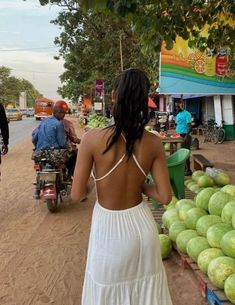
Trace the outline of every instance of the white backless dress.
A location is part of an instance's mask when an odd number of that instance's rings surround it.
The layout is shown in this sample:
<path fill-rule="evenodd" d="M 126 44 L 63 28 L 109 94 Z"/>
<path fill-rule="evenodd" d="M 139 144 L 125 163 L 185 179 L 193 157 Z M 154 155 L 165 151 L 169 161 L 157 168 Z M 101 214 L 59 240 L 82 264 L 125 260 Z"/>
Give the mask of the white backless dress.
<path fill-rule="evenodd" d="M 95 204 L 92 217 L 92 222 L 88 249 L 87 260 L 82 297 L 82 305 L 172 305 L 171 298 L 169 292 L 165 270 L 162 262 L 160 248 L 159 238 L 156 223 L 148 206 L 144 201 L 133 207 L 123 210 L 112 210 L 105 208 L 97 201 Z M 124 160 L 125 154 L 107 174 L 100 178 L 96 178 L 95 182 L 104 179 Z M 142 173 L 146 176 L 134 154 L 133 155 L 134 161 Z"/>

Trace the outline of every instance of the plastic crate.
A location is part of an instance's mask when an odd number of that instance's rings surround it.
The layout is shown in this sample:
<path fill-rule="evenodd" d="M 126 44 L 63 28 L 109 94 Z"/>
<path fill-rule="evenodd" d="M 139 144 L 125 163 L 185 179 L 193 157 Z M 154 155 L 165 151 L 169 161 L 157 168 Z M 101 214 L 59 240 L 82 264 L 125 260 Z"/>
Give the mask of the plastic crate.
<path fill-rule="evenodd" d="M 214 291 L 207 287 L 207 299 L 208 305 L 232 305 L 232 303 L 228 301 L 227 297 L 225 295 L 222 290 L 216 290 Z"/>

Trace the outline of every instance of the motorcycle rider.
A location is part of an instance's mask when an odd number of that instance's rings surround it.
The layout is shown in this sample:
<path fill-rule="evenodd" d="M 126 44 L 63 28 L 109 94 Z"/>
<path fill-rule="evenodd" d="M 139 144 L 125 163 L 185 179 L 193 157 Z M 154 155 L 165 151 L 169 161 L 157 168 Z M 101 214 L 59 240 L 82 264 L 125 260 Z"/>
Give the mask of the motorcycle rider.
<path fill-rule="evenodd" d="M 8 121 L 6 115 L 5 109 L 2 103 L 0 101 L 0 130 L 3 141 L 3 144 L 0 151 L 0 165 L 1 163 L 1 154 L 4 155 L 8 153 L 9 136 L 9 132 Z M 0 172 L 0 177 L 1 175 L 1 170 Z"/>
<path fill-rule="evenodd" d="M 50 151 L 50 159 L 57 158 L 59 157 L 61 149 L 66 149 L 68 153 L 67 156 L 68 157 L 65 163 L 68 170 L 68 174 L 70 177 L 73 176 L 74 169 L 76 161 L 77 151 L 76 144 L 80 144 L 80 139 L 76 135 L 73 124 L 68 120 L 64 119 L 65 115 L 68 110 L 68 104 L 64 101 L 60 100 L 55 103 L 53 109 L 53 115 L 41 122 L 41 123 L 33 132 L 32 137 L 32 141 L 36 148 L 33 154 L 33 158 L 35 161 L 35 157 L 40 160 L 40 152 L 44 153 L 46 149 L 47 150 L 53 148 L 56 150 Z M 37 198 L 37 189 L 35 195 Z"/>

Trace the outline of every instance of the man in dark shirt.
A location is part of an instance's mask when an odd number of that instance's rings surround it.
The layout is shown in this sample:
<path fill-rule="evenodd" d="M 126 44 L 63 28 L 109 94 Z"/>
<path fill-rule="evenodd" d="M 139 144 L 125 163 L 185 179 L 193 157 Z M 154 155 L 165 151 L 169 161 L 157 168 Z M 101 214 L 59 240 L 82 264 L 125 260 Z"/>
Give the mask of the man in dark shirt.
<path fill-rule="evenodd" d="M 3 142 L 2 146 L 0 146 L 0 165 L 1 163 L 1 154 L 7 154 L 8 150 L 9 138 L 9 132 L 8 121 L 6 115 L 5 109 L 2 103 L 0 103 L 0 131 Z M 1 175 L 1 170 L 0 172 L 0 177 Z"/>
<path fill-rule="evenodd" d="M 8 121 L 6 115 L 5 109 L 2 103 L 0 103 L 0 127 L 1 135 L 3 139 L 3 143 L 2 147 L 1 152 L 3 155 L 7 153 L 8 152 L 9 136 L 9 132 Z"/>

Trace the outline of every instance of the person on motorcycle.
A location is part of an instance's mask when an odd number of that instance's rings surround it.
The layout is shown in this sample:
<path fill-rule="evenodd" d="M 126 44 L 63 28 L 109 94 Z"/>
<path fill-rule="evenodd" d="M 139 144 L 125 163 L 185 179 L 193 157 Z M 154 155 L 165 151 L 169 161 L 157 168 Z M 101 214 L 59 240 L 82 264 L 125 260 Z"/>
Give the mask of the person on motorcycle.
<path fill-rule="evenodd" d="M 0 165 L 1 163 L 1 154 L 4 155 L 8 153 L 9 136 L 9 132 L 8 121 L 6 115 L 5 109 L 2 103 L 0 103 L 0 131 L 3 142 L 3 144 L 0 150 Z M 1 175 L 1 170 L 0 172 L 0 177 Z"/>

